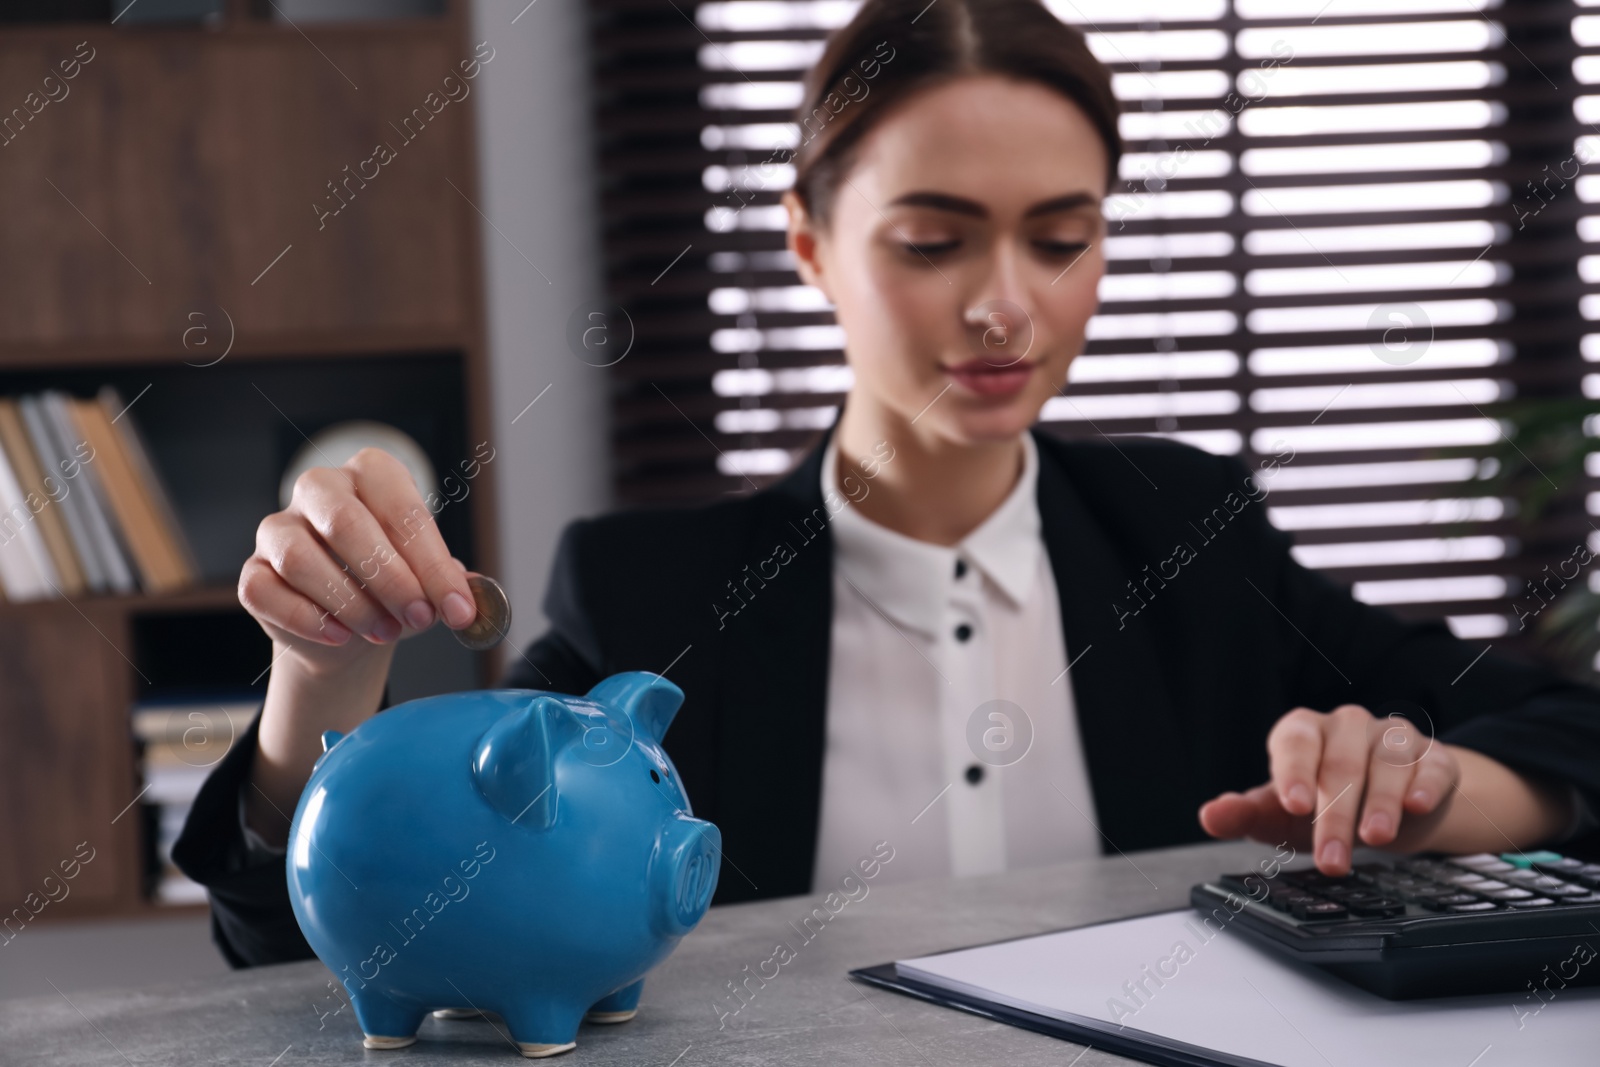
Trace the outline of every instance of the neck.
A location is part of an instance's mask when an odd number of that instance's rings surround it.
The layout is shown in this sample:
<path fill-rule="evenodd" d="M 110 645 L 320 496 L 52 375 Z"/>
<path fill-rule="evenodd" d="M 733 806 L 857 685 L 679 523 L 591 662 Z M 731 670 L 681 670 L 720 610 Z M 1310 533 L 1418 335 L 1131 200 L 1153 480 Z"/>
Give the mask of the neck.
<path fill-rule="evenodd" d="M 967 444 L 952 442 L 934 434 L 931 421 L 920 426 L 858 395 L 851 395 L 835 431 L 839 465 L 835 472 L 836 483 L 843 486 L 845 477 L 853 473 L 869 487 L 868 492 L 853 503 L 866 518 L 906 536 L 941 545 L 955 545 L 993 513 L 1014 488 L 1023 468 L 1024 456 L 1021 437 Z M 863 472 L 876 470 L 876 474 L 868 481 Z"/>

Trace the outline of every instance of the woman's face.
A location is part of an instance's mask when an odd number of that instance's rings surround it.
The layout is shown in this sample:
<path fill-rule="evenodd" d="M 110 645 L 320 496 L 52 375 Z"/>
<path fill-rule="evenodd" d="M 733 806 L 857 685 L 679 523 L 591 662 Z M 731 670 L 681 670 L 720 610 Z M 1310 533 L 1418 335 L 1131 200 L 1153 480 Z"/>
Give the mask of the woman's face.
<path fill-rule="evenodd" d="M 856 380 L 850 404 L 862 401 L 953 444 L 1012 439 L 1034 422 L 1043 404 L 1063 385 L 1069 364 L 1081 350 L 1102 274 L 1106 149 L 1096 129 L 1075 103 L 1043 85 L 990 75 L 961 78 L 911 96 L 880 118 L 859 143 L 856 160 L 835 192 L 826 228 L 809 219 L 790 192 L 790 243 L 804 280 L 822 289 L 835 306 Z"/>

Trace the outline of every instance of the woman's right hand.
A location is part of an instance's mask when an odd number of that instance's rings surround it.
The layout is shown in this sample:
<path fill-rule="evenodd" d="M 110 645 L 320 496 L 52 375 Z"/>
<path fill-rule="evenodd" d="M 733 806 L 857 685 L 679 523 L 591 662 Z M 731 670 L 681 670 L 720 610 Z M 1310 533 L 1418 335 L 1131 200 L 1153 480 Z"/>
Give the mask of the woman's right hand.
<path fill-rule="evenodd" d="M 289 507 L 267 516 L 258 527 L 254 552 L 242 566 L 237 592 L 241 603 L 275 643 L 274 659 L 288 650 L 319 672 L 341 670 L 373 654 L 387 656 L 397 641 L 442 620 L 454 630 L 469 625 L 476 613 L 464 566 L 452 557 L 409 471 L 399 460 L 377 448 L 364 448 L 339 468 L 317 467 L 297 478 Z"/>

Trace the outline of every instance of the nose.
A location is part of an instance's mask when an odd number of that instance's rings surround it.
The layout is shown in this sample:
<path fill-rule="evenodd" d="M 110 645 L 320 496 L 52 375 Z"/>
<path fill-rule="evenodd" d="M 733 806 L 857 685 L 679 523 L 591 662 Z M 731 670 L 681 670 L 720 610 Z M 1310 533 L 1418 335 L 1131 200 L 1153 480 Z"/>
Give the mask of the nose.
<path fill-rule="evenodd" d="M 972 355 L 998 367 L 1008 366 L 1023 359 L 1031 347 L 1034 329 L 1015 241 L 1000 239 L 995 242 L 987 263 L 984 278 L 962 312 Z"/>
<path fill-rule="evenodd" d="M 658 932 L 667 937 L 681 937 L 698 924 L 708 908 L 717 883 L 721 858 L 721 834 L 714 824 L 679 813 L 668 819 L 659 836 L 651 863 L 650 886 L 654 924 Z"/>
<path fill-rule="evenodd" d="M 1024 307 L 1027 301 L 1023 272 L 1016 240 L 1008 234 L 1002 232 L 995 235 L 983 264 L 983 272 L 969 300 L 969 322 L 972 309 L 987 303 L 1002 302 Z"/>
<path fill-rule="evenodd" d="M 675 904 L 686 925 L 693 926 L 702 918 L 708 909 L 717 880 L 720 863 L 720 834 L 715 845 L 703 838 L 686 861 L 679 876 Z"/>

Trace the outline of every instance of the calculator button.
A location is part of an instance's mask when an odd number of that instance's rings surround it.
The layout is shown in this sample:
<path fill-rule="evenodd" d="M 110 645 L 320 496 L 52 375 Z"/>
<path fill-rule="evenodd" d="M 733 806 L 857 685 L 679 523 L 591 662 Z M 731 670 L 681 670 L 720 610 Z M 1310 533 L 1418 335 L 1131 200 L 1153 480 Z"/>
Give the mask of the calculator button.
<path fill-rule="evenodd" d="M 1508 883 L 1491 879 L 1487 879 L 1471 887 L 1476 892 L 1483 893 L 1487 893 L 1492 890 L 1508 888 Z"/>
<path fill-rule="evenodd" d="M 1600 903 L 1600 893 L 1589 893 L 1582 896 L 1569 896 L 1561 898 L 1560 902 L 1569 905 L 1585 905 L 1589 904 Z"/>
<path fill-rule="evenodd" d="M 1534 897 L 1526 900 L 1512 900 L 1506 902 L 1507 906 L 1514 908 L 1535 908 L 1555 905 L 1555 901 L 1547 897 Z"/>
<path fill-rule="evenodd" d="M 1462 893 L 1456 893 L 1437 898 L 1437 902 L 1443 905 L 1452 907 L 1479 902 L 1479 898 L 1474 894 Z"/>
<path fill-rule="evenodd" d="M 1541 891 L 1547 895 L 1562 897 L 1570 897 L 1590 895 L 1588 890 L 1580 886 L 1562 882 L 1553 886 L 1542 887 Z"/>
<path fill-rule="evenodd" d="M 1247 895 L 1254 895 L 1258 893 L 1263 880 L 1261 875 L 1253 873 L 1245 874 L 1222 874 L 1218 880 L 1222 886 Z M 1247 878 L 1253 880 L 1247 882 Z"/>
<path fill-rule="evenodd" d="M 1344 905 L 1331 901 L 1317 901 L 1316 900 L 1296 904 L 1292 910 L 1292 914 L 1297 918 L 1304 920 L 1319 920 L 1342 919 L 1348 917 L 1348 911 Z"/>
<path fill-rule="evenodd" d="M 1448 876 L 1442 880 L 1452 884 L 1469 888 L 1489 880 L 1476 873 L 1462 873 Z"/>
<path fill-rule="evenodd" d="M 1527 889 L 1511 887 L 1506 889 L 1486 891 L 1485 895 L 1497 900 L 1508 901 L 1530 899 L 1535 895 Z"/>
<path fill-rule="evenodd" d="M 1586 866 L 1582 861 L 1569 857 L 1564 857 L 1558 861 L 1535 863 L 1532 868 L 1548 874 L 1559 875 L 1567 875 L 1580 870 Z"/>
<path fill-rule="evenodd" d="M 1517 853 L 1502 853 L 1500 858 L 1516 867 L 1527 868 L 1536 863 L 1552 863 L 1557 862 L 1564 858 L 1558 853 L 1546 850 L 1540 850 L 1531 852 Z"/>
<path fill-rule="evenodd" d="M 1460 913 L 1465 912 L 1478 912 L 1498 909 L 1498 905 L 1490 901 L 1478 901 L 1478 902 L 1449 905 L 1447 910 Z"/>
<path fill-rule="evenodd" d="M 1405 891 L 1400 894 L 1404 900 L 1417 903 L 1422 903 L 1456 895 L 1451 889 L 1439 886 L 1431 886 Z"/>
<path fill-rule="evenodd" d="M 1514 869 L 1513 865 L 1493 855 L 1484 853 L 1474 855 L 1458 857 L 1454 857 L 1449 861 L 1454 865 L 1485 873 L 1498 873 Z"/>

